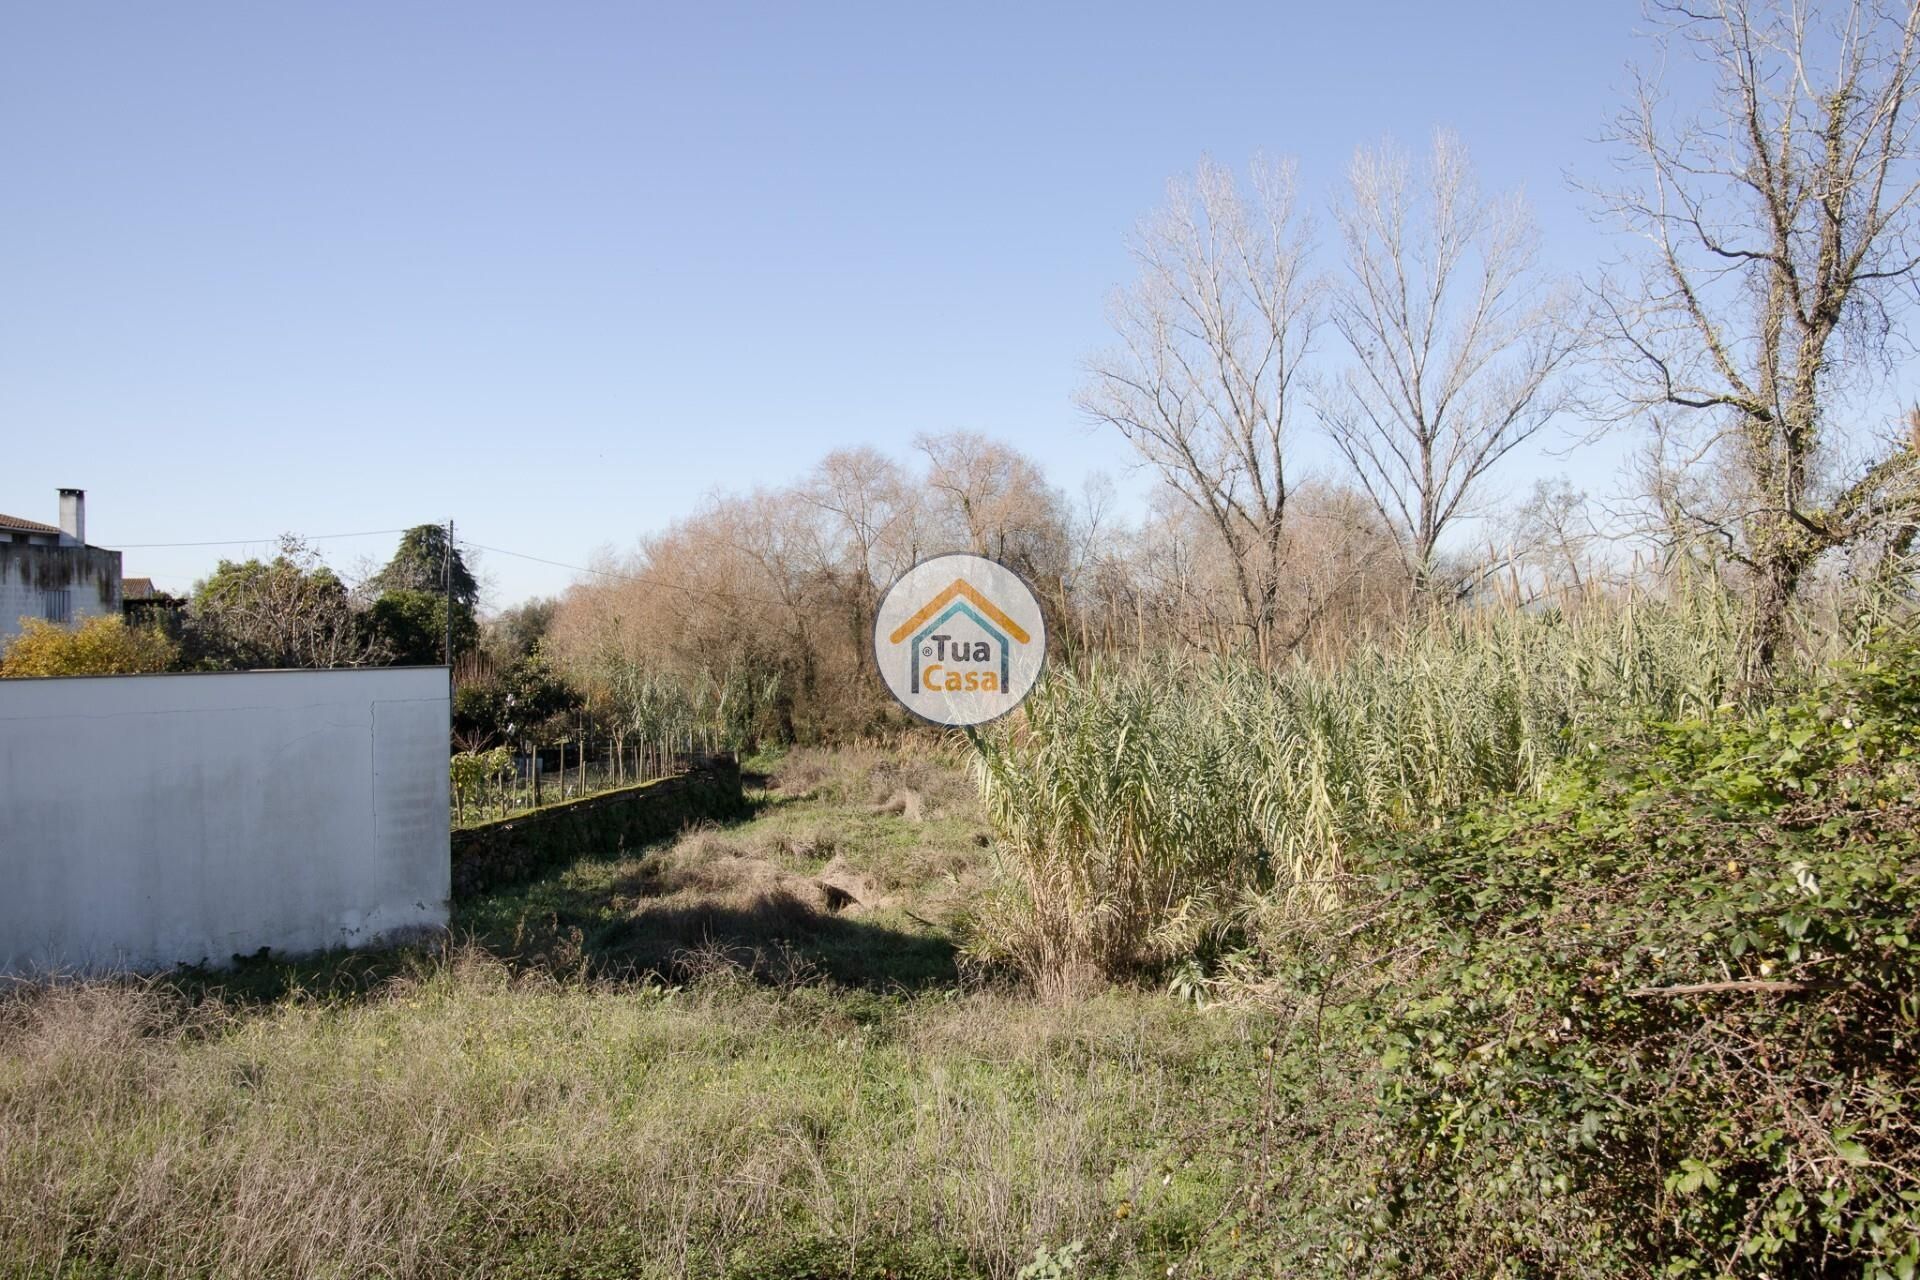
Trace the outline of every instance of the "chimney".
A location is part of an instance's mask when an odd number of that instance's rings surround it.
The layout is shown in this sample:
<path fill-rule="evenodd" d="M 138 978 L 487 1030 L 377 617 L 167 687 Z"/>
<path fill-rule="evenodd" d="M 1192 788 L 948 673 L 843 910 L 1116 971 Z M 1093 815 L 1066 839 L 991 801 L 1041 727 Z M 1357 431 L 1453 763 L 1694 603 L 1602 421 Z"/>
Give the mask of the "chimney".
<path fill-rule="evenodd" d="M 83 489 L 63 488 L 59 490 L 59 523 L 62 545 L 85 545 L 85 493 Z"/>

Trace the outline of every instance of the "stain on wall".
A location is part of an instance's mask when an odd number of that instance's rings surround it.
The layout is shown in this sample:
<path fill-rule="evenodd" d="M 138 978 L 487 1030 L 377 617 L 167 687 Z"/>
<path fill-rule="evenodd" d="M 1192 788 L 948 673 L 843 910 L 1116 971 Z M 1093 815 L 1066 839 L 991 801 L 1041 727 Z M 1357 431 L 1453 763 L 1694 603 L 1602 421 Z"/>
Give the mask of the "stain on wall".
<path fill-rule="evenodd" d="M 45 594 L 63 590 L 73 592 L 70 603 L 73 622 L 97 614 L 117 614 L 121 607 L 122 553 L 92 546 L 62 546 L 0 541 L 0 643 L 18 633 L 20 617 L 46 617 Z"/>

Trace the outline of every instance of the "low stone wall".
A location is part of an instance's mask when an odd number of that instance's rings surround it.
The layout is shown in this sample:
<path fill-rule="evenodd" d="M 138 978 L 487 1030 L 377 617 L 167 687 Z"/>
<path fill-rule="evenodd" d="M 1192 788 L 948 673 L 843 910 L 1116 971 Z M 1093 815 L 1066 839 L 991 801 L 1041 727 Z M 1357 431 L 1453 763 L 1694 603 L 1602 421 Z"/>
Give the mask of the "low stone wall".
<path fill-rule="evenodd" d="M 745 805 L 737 762 L 723 758 L 653 782 L 552 805 L 504 819 L 451 832 L 452 893 L 458 899 L 528 878 L 548 868 L 591 854 L 615 854 L 673 834 L 692 821 L 743 816 Z"/>

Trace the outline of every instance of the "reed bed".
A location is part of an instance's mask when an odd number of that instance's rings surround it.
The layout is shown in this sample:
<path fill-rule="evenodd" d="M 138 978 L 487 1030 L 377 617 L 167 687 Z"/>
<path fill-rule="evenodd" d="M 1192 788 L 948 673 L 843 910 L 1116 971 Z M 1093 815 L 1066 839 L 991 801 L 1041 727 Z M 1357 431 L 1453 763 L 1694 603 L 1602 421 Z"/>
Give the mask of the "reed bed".
<path fill-rule="evenodd" d="M 976 773 L 1000 842 L 996 885 L 970 921 L 969 948 L 978 960 L 1012 965 L 1045 989 L 1064 989 L 1161 967 L 1228 933 L 1253 903 L 1279 898 L 1312 911 L 1336 901 L 1350 846 L 1361 838 L 1436 825 L 1451 809 L 1484 795 L 1536 788 L 1549 768 L 1625 717 L 1670 718 L 1713 708 L 1739 695 L 1742 613 L 1727 595 L 1703 587 L 1594 604 L 1573 612 L 1484 611 L 1435 617 L 1327 666 L 1299 663 L 1272 672 L 1239 663 L 1176 658 L 1051 672 L 1020 715 L 981 737 Z"/>

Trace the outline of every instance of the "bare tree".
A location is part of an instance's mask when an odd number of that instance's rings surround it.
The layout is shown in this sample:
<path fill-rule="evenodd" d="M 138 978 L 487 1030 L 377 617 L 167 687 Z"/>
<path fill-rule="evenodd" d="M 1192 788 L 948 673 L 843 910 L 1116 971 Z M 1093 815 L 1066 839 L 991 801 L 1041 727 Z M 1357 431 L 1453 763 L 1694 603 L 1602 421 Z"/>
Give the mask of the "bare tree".
<path fill-rule="evenodd" d="M 1416 175 L 1407 154 L 1390 145 L 1357 154 L 1350 168 L 1348 197 L 1335 206 L 1348 268 L 1334 295 L 1330 318 L 1354 357 L 1344 376 L 1316 398 L 1321 421 L 1379 511 L 1399 536 L 1408 574 L 1419 592 L 1436 591 L 1436 546 L 1453 522 L 1469 514 L 1487 474 L 1506 454 L 1539 432 L 1568 401 L 1562 376 L 1576 347 L 1577 327 L 1566 322 L 1572 290 L 1545 277 L 1538 269 L 1538 236 L 1529 212 L 1519 197 L 1482 198 L 1463 144 L 1442 132 L 1422 173 Z"/>
<path fill-rule="evenodd" d="M 877 450 L 864 446 L 831 452 L 815 466 L 802 491 L 804 498 L 829 516 L 844 552 L 844 571 L 850 576 L 856 597 L 869 616 L 878 599 L 879 591 L 913 563 L 916 548 L 910 535 L 915 519 L 914 491 L 900 466 Z"/>
<path fill-rule="evenodd" d="M 1015 448 L 973 432 L 950 432 L 938 435 L 922 434 L 914 442 L 928 462 L 922 487 L 929 500 L 926 515 L 936 530 L 953 544 L 1000 561 L 1017 570 L 1046 593 L 1056 591 L 1065 568 L 1068 540 L 1064 498 L 1047 480 L 1039 465 Z"/>
<path fill-rule="evenodd" d="M 1691 56 L 1714 77 L 1710 97 L 1699 113 L 1673 113 L 1654 84 L 1643 79 L 1612 134 L 1631 179 L 1624 188 L 1598 193 L 1647 247 L 1637 277 L 1607 281 L 1600 289 L 1609 342 L 1622 375 L 1623 413 L 1645 413 L 1681 409 L 1702 425 L 1705 441 L 1695 453 L 1725 479 L 1708 502 L 1672 486 L 1662 505 L 1716 541 L 1752 582 L 1755 621 L 1751 661 L 1762 672 L 1775 662 L 1795 595 L 1821 556 L 1912 517 L 1920 487 L 1920 442 L 1887 424 L 1877 441 L 1861 422 L 1888 370 L 1920 258 L 1915 232 L 1914 95 L 1920 6 L 1863 1 L 1831 7 L 1729 0 L 1657 4 L 1665 45 Z"/>
<path fill-rule="evenodd" d="M 1506 562 L 1515 578 L 1528 577 L 1522 602 L 1544 597 L 1578 604 L 1595 585 L 1596 568 L 1591 559 L 1593 549 L 1602 539 L 1585 493 L 1575 490 L 1565 476 L 1536 481 L 1529 497 L 1510 514 Z"/>
<path fill-rule="evenodd" d="M 1136 283 L 1115 297 L 1110 313 L 1121 346 L 1093 361 L 1079 403 L 1093 418 L 1118 428 L 1168 484 L 1199 511 L 1228 550 L 1239 607 L 1238 625 L 1263 661 L 1272 658 L 1289 481 L 1285 449 L 1301 368 L 1320 317 L 1323 282 L 1309 270 L 1310 231 L 1296 210 L 1294 166 L 1256 163 L 1245 196 L 1229 171 L 1208 161 L 1191 178 L 1170 184 L 1168 205 L 1144 224 L 1131 245 L 1140 272 Z"/>

